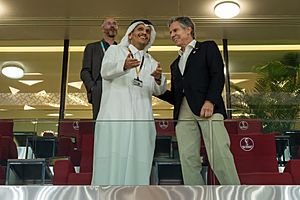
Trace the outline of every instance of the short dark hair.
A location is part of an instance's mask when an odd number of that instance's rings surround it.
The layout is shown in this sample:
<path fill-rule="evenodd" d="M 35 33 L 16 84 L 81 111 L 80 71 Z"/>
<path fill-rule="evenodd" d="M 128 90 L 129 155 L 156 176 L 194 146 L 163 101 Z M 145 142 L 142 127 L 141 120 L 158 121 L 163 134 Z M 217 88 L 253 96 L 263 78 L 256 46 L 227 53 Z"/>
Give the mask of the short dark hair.
<path fill-rule="evenodd" d="M 177 22 L 176 21 L 180 23 L 181 27 L 184 28 L 190 27 L 192 29 L 191 33 L 194 40 L 195 38 L 195 25 L 193 21 L 188 17 L 184 16 L 174 16 L 176 17 L 172 17 L 168 22 L 168 27 L 170 27 L 170 26 L 173 22 Z"/>

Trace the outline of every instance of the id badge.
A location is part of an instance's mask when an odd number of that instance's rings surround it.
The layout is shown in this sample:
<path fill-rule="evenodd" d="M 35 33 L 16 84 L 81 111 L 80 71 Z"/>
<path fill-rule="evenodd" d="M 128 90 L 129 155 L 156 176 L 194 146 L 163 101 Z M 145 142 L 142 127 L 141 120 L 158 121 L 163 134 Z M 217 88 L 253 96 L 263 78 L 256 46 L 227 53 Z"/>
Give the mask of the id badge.
<path fill-rule="evenodd" d="M 143 87 L 143 82 L 140 80 L 136 78 L 132 81 L 132 82 L 134 86 Z"/>

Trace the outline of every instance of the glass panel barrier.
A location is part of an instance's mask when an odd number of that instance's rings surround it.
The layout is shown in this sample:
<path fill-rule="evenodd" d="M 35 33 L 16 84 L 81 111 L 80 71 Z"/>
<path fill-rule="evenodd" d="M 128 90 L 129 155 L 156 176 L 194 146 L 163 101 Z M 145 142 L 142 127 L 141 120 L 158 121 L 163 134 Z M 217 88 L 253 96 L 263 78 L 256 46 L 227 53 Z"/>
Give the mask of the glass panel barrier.
<path fill-rule="evenodd" d="M 199 185 L 203 184 L 214 185 L 238 185 L 237 180 L 246 185 L 281 185 L 298 184 L 297 180 L 300 151 L 300 129 L 296 128 L 300 125 L 300 120 L 273 120 L 241 118 L 223 120 L 221 115 L 215 114 L 211 120 L 204 119 L 175 121 L 170 119 L 140 120 L 100 120 L 96 121 L 85 119 L 67 119 L 59 122 L 55 120 L 13 120 L 14 128 L 11 136 L 1 134 L 1 153 L 7 147 L 8 157 L 1 159 L 1 169 L 5 169 L 4 184 L 17 184 L 21 185 L 36 184 L 64 184 L 55 177 L 66 171 L 83 177 L 73 180 L 74 185 L 81 181 L 87 185 L 91 184 L 92 170 L 94 154 L 96 157 L 97 169 L 103 169 L 96 172 L 98 177 L 105 177 L 118 169 L 118 173 L 133 174 L 144 177 L 147 182 L 139 182 L 135 184 L 168 185 Z M 293 128 L 282 131 L 277 130 L 278 124 L 293 124 Z M 54 174 L 56 161 L 59 167 L 58 174 Z M 266 125 L 270 126 L 274 124 L 273 129 L 264 129 Z M 5 126 L 3 123 L 8 121 L 0 121 L 1 128 Z M 96 140 L 96 149 L 92 149 Z M 26 174 L 20 173 L 25 170 Z M 117 176 L 116 180 L 121 181 Z M 124 182 L 125 185 L 131 182 Z M 197 131 L 201 129 L 201 134 Z"/>

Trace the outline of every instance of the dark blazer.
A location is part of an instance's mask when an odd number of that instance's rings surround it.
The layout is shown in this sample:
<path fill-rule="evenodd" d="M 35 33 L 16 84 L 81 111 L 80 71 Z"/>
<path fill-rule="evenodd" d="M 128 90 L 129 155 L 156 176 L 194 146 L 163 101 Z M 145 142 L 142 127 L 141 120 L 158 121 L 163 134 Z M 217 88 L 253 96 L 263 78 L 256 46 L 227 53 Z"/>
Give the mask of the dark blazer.
<path fill-rule="evenodd" d="M 214 113 L 219 113 L 224 115 L 226 119 L 226 112 L 223 99 L 221 95 L 224 85 L 225 78 L 224 75 L 224 64 L 219 50 L 215 42 L 211 41 L 206 41 L 204 42 L 196 42 L 195 48 L 191 52 L 187 60 L 183 76 L 181 73 L 178 65 L 180 56 L 171 64 L 171 89 L 158 97 L 174 105 L 174 119 L 178 119 L 181 104 L 184 96 L 185 96 L 192 112 L 199 117 L 200 112 L 205 100 L 208 100 L 214 104 Z"/>
<path fill-rule="evenodd" d="M 102 91 L 102 78 L 100 73 L 101 69 L 102 60 L 104 56 L 104 53 L 101 47 L 100 41 L 98 41 L 93 43 L 87 44 L 84 51 L 82 68 L 81 71 L 80 76 L 86 88 L 88 101 L 90 103 L 93 105 L 93 119 L 96 119 L 99 111 Z"/>

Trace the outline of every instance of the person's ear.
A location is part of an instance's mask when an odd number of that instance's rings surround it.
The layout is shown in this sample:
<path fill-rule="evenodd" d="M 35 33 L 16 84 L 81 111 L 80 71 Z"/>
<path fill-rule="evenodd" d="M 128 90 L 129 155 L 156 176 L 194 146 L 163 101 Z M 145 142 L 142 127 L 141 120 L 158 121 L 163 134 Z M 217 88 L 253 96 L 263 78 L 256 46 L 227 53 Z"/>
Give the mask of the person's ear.
<path fill-rule="evenodd" d="M 132 34 L 131 32 L 128 36 L 128 39 L 131 40 L 132 38 Z"/>
<path fill-rule="evenodd" d="M 192 35 L 192 28 L 191 27 L 187 27 L 188 32 L 189 30 L 190 35 Z"/>

